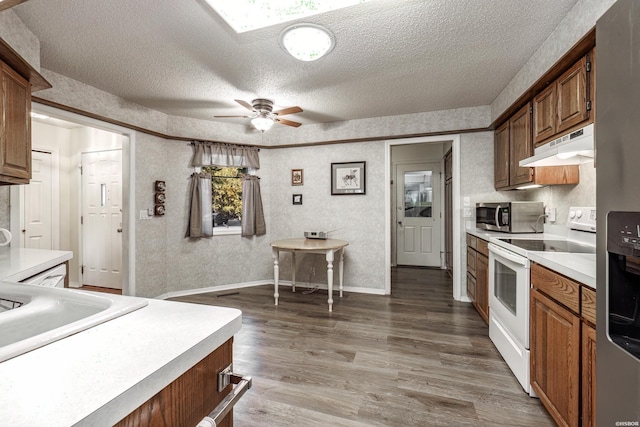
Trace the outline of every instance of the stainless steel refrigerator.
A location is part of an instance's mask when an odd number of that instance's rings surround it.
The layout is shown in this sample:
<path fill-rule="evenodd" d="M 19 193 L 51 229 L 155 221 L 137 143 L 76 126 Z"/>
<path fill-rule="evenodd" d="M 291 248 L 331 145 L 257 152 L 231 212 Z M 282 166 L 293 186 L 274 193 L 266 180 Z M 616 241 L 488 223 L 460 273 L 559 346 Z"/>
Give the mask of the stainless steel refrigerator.
<path fill-rule="evenodd" d="M 596 370 L 596 417 L 598 426 L 639 425 L 640 419 L 640 0 L 619 0 L 596 22 L 596 154 L 597 182 L 597 318 Z"/>

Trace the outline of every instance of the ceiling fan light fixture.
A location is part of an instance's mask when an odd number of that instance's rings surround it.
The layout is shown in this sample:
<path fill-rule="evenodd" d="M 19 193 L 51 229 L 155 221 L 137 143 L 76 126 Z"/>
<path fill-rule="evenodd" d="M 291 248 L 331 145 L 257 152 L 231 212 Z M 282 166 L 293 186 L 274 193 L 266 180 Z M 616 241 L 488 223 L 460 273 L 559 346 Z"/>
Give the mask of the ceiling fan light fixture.
<path fill-rule="evenodd" d="M 332 33 L 320 25 L 307 23 L 289 26 L 280 35 L 279 41 L 281 46 L 284 50 L 295 58 L 302 61 L 314 61 L 328 54 L 335 46 L 335 38 Z"/>
<path fill-rule="evenodd" d="M 258 130 L 262 132 L 264 132 L 268 130 L 273 126 L 274 122 L 274 120 L 268 117 L 260 116 L 256 117 L 251 120 L 252 125 Z"/>

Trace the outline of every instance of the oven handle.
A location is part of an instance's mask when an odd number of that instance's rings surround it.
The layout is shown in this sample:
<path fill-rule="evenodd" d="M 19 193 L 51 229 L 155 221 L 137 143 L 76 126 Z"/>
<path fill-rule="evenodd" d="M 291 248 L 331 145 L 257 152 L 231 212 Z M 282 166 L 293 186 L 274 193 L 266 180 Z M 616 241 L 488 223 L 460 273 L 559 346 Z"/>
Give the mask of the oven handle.
<path fill-rule="evenodd" d="M 504 249 L 490 242 L 488 246 L 490 252 L 492 252 L 496 255 L 499 256 L 524 267 L 528 267 L 528 259 L 526 258 Z"/>

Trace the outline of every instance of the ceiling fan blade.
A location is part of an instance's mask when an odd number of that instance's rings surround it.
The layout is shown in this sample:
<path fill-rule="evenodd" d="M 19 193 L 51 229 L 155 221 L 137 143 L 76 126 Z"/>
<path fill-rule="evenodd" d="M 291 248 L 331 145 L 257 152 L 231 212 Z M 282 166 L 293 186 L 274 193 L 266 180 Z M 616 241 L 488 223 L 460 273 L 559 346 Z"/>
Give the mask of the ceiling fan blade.
<path fill-rule="evenodd" d="M 294 127 L 298 127 L 301 126 L 301 123 L 296 122 L 284 119 L 276 118 L 275 117 L 275 121 L 279 122 L 281 124 Z"/>
<path fill-rule="evenodd" d="M 254 109 L 252 105 L 247 102 L 243 100 L 240 100 L 236 99 L 235 101 L 244 107 L 251 111 L 254 111 Z"/>
<path fill-rule="evenodd" d="M 304 111 L 298 106 L 293 106 L 295 107 L 291 107 L 283 109 L 273 112 L 273 114 L 280 116 L 297 113 L 300 113 Z"/>
<path fill-rule="evenodd" d="M 222 115 L 220 116 L 212 116 L 215 118 L 248 118 L 252 116 L 234 115 Z"/>

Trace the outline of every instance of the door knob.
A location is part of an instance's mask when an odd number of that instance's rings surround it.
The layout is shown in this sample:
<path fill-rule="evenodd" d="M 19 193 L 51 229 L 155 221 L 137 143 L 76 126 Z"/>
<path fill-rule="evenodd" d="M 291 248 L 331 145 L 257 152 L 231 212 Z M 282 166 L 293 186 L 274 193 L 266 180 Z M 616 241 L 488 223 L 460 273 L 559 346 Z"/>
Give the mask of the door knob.
<path fill-rule="evenodd" d="M 401 226 L 402 226 L 402 221 L 398 221 L 398 225 Z"/>
<path fill-rule="evenodd" d="M 123 229 L 122 228 L 118 228 L 117 231 L 118 233 L 122 233 L 123 231 Z"/>

